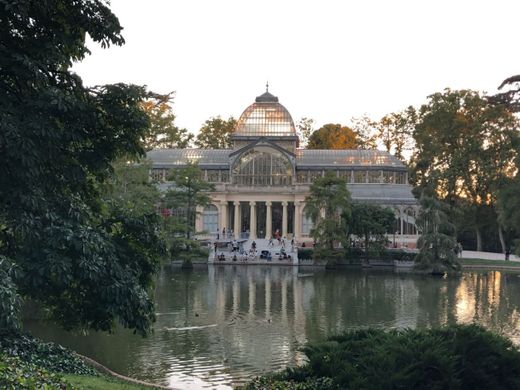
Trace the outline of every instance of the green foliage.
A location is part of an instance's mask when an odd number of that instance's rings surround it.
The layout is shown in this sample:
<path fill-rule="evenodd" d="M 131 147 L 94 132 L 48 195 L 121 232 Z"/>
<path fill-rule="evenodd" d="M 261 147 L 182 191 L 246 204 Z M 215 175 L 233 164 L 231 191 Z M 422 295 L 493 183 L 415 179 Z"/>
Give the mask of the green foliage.
<path fill-rule="evenodd" d="M 277 388 L 284 389 L 283 385 L 294 386 L 294 382 L 305 384 L 321 379 L 327 380 L 327 388 L 348 389 L 501 389 L 520 388 L 520 352 L 509 340 L 494 334 L 476 325 L 456 325 L 438 329 L 416 330 L 400 330 L 362 329 L 329 338 L 326 342 L 310 344 L 304 350 L 310 362 L 305 366 L 287 370 L 273 377 L 283 383 Z"/>
<path fill-rule="evenodd" d="M 71 351 L 57 344 L 51 343 L 45 343 L 29 335 L 16 333 L 0 334 L 0 348 L 5 355 L 18 358 L 25 363 L 42 368 L 49 371 L 61 373 L 69 373 L 81 375 L 97 375 L 97 371 L 85 364 L 85 362 L 78 357 Z"/>
<path fill-rule="evenodd" d="M 170 255 L 174 258 L 181 258 L 190 260 L 193 257 L 199 257 L 201 253 L 200 243 L 194 239 L 195 227 L 195 220 L 197 213 L 197 208 L 202 208 L 208 205 L 211 200 L 207 192 L 214 190 L 214 185 L 206 182 L 201 178 L 201 171 L 196 164 L 189 164 L 185 168 L 171 170 L 168 180 L 171 180 L 170 185 L 164 197 L 164 206 L 174 210 L 174 214 L 170 217 L 167 217 L 164 222 L 164 228 L 169 248 Z"/>
<path fill-rule="evenodd" d="M 274 377 L 265 376 L 267 377 L 259 377 L 255 378 L 242 389 L 245 390 L 318 390 L 339 390 L 339 388 L 333 384 L 332 378 L 309 378 L 303 381 L 298 382 L 298 381 L 278 379 Z"/>
<path fill-rule="evenodd" d="M 38 389 L 74 389 L 75 387 L 68 382 L 59 374 L 51 372 L 45 369 L 33 364 L 25 362 L 16 357 L 10 357 L 0 354 L 0 388 L 8 390 L 20 390 L 25 389 L 29 390 Z"/>
<path fill-rule="evenodd" d="M 195 142 L 196 146 L 207 149 L 226 149 L 232 146 L 231 136 L 233 133 L 236 126 L 237 122 L 232 116 L 226 121 L 219 116 L 208 119 L 201 128 Z"/>
<path fill-rule="evenodd" d="M 419 251 L 415 260 L 418 268 L 442 272 L 449 270 L 460 269 L 460 265 L 456 259 L 455 253 L 456 243 L 453 237 L 454 230 L 452 225 L 449 221 L 445 211 L 447 207 L 432 195 L 424 191 L 421 197 L 420 202 L 421 208 L 416 222 L 421 234 L 417 244 Z"/>
<path fill-rule="evenodd" d="M 509 181 L 499 190 L 497 200 L 497 210 L 499 223 L 509 231 L 511 231 L 515 237 L 520 237 L 520 197 L 518 196 L 520 193 L 520 176 L 517 174 L 515 178 Z M 514 248 L 517 255 L 520 255 L 520 239 L 517 239 L 514 244 Z"/>
<path fill-rule="evenodd" d="M 50 0 L 41 2 L 4 1 L 0 5 L 0 67 L 4 75 L 0 79 L 0 147 L 0 255 L 11 262 L 9 290 L 15 285 L 17 292 L 1 290 L 10 300 L 17 295 L 37 300 L 62 326 L 111 330 L 117 321 L 143 334 L 149 331 L 154 315 L 153 303 L 149 295 L 152 276 L 157 268 L 154 245 L 158 243 L 153 216 L 126 215 L 121 207 L 105 207 L 101 200 L 102 185 L 111 173 L 113 160 L 125 156 L 135 157 L 144 153 L 141 141 L 149 129 L 149 119 L 139 103 L 152 96 L 141 86 L 118 84 L 86 88 L 78 75 L 71 71 L 72 62 L 82 60 L 88 51 L 84 41 L 87 35 L 104 47 L 122 44 L 121 25 L 102 0 L 80 0 L 73 3 L 61 0 Z M 5 318 L 17 310 L 0 311 L 1 325 L 11 326 L 12 321 Z"/>
<path fill-rule="evenodd" d="M 19 320 L 20 308 L 20 297 L 16 285 L 13 280 L 13 275 L 15 272 L 15 268 L 12 262 L 4 256 L 0 255 L 0 329 L 9 329 L 18 330 L 20 326 Z"/>
<path fill-rule="evenodd" d="M 477 250 L 482 250 L 481 229 L 481 222 L 488 213 L 485 207 L 495 207 L 496 193 L 505 179 L 514 175 L 517 168 L 519 144 L 518 120 L 505 106 L 492 104 L 480 94 L 471 90 L 452 91 L 448 89 L 441 93 L 437 93 L 429 97 L 429 102 L 421 107 L 414 135 L 416 147 L 411 163 L 412 169 L 411 179 L 416 186 L 433 188 L 441 200 L 453 206 L 462 201 L 461 206 L 466 208 L 465 213 L 468 218 L 464 223 L 474 228 L 477 238 Z"/>
<path fill-rule="evenodd" d="M 333 250 L 336 242 L 342 242 L 344 247 L 346 246 L 348 231 L 348 222 L 350 218 L 351 210 L 351 198 L 344 179 L 336 177 L 333 173 L 329 173 L 324 177 L 316 179 L 310 187 L 310 192 L 305 201 L 304 213 L 313 221 L 313 227 L 311 234 L 317 244 L 314 249 L 316 258 L 326 258 L 330 254 L 327 252 Z"/>
<path fill-rule="evenodd" d="M 355 149 L 358 145 L 356 133 L 348 127 L 337 124 L 326 124 L 311 134 L 307 145 L 307 149 Z"/>
<path fill-rule="evenodd" d="M 314 252 L 312 248 L 298 248 L 298 258 L 301 260 L 309 260 L 313 258 L 313 254 Z"/>
<path fill-rule="evenodd" d="M 112 205 L 120 209 L 124 210 L 125 214 L 137 216 L 156 213 L 157 208 L 160 198 L 160 193 L 156 185 L 150 181 L 149 172 L 151 165 L 148 161 L 141 161 L 133 162 L 123 158 L 116 161 L 112 164 L 113 170 L 105 183 L 102 194 L 104 203 Z"/>
<path fill-rule="evenodd" d="M 354 203 L 352 207 L 352 214 L 350 224 L 351 233 L 363 238 L 366 255 L 366 261 L 368 262 L 369 251 L 374 250 L 381 252 L 384 248 L 387 242 L 386 233 L 390 231 L 395 224 L 395 216 L 392 210 L 375 204 L 363 203 Z"/>
<path fill-rule="evenodd" d="M 185 129 L 181 129 L 174 124 L 175 118 L 172 108 L 168 101 L 154 99 L 150 99 L 141 103 L 141 106 L 149 117 L 150 122 L 150 126 L 148 131 L 143 138 L 144 148 L 148 151 L 153 149 L 170 148 L 187 148 L 194 135 L 190 133 Z"/>

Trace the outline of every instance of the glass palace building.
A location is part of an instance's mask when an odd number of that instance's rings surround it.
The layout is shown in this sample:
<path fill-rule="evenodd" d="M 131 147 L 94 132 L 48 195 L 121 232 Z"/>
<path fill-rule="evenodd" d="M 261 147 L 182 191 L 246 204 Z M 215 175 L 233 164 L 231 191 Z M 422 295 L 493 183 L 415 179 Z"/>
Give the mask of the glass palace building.
<path fill-rule="evenodd" d="M 164 180 L 168 170 L 183 167 L 189 162 L 197 162 L 205 180 L 215 184 L 215 191 L 210 194 L 213 202 L 197 215 L 196 230 L 214 235 L 224 230 L 237 238 L 269 238 L 277 231 L 283 236 L 301 241 L 311 241 L 309 235 L 312 224 L 303 211 L 311 182 L 329 172 L 346 179 L 353 201 L 377 203 L 392 208 L 397 216 L 394 238 L 397 243 L 414 245 L 416 241 L 415 215 L 418 207 L 408 182 L 407 167 L 398 159 L 386 151 L 374 150 L 307 150 L 298 148 L 299 141 L 291 115 L 278 99 L 267 91 L 256 99 L 240 116 L 232 138 L 233 149 L 156 149 L 147 154 L 152 163 L 152 175 L 155 179 Z"/>

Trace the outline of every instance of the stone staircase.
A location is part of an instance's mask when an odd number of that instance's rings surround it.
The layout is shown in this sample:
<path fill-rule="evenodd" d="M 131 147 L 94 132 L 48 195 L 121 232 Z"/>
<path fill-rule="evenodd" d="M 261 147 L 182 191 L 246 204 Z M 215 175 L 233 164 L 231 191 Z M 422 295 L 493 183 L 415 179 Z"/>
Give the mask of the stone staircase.
<path fill-rule="evenodd" d="M 242 253 L 229 252 L 218 252 L 216 256 L 214 250 L 209 253 L 208 263 L 221 264 L 261 264 L 284 265 L 299 265 L 297 247 L 292 247 L 290 240 L 286 240 L 284 245 L 277 240 L 273 239 L 271 245 L 267 239 L 259 239 L 253 240 L 249 239 L 242 244 Z M 261 254 L 268 252 L 271 258 L 260 258 Z M 220 260 L 216 257 L 224 253 L 225 260 Z M 256 245 L 256 252 L 252 247 L 254 241 Z M 282 254 L 285 250 L 285 256 Z"/>

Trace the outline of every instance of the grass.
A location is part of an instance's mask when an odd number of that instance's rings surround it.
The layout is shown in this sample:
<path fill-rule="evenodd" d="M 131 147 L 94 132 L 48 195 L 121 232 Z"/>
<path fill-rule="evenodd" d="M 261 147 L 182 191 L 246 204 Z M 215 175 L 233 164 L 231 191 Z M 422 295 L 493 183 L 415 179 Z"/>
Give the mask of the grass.
<path fill-rule="evenodd" d="M 494 260 L 483 259 L 471 258 L 467 258 L 469 259 L 463 258 L 465 259 L 457 259 L 462 265 L 481 266 L 479 265 L 488 266 L 513 267 L 517 267 L 520 268 L 520 262 L 516 261 Z"/>
<path fill-rule="evenodd" d="M 95 376 L 88 376 L 68 374 L 63 374 L 64 379 L 78 389 L 95 390 L 150 390 L 151 388 L 130 383 L 119 380 L 118 379 L 102 375 L 94 377 Z"/>

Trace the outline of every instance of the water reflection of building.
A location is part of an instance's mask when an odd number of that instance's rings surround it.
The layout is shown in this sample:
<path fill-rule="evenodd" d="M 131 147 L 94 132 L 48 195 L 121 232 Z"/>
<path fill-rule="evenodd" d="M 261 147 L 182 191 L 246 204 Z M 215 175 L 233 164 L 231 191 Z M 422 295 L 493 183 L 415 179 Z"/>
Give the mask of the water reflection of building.
<path fill-rule="evenodd" d="M 269 237 L 278 229 L 283 236 L 302 238 L 308 237 L 312 225 L 303 213 L 304 201 L 309 192 L 309 186 L 317 178 L 329 172 L 346 179 L 354 200 L 365 201 L 387 205 L 394 210 L 397 218 L 396 227 L 397 241 L 414 241 L 416 202 L 408 185 L 407 168 L 402 162 L 387 152 L 376 150 L 308 150 L 298 148 L 299 141 L 293 120 L 287 109 L 278 102 L 278 98 L 266 91 L 242 113 L 232 138 L 234 148 L 225 150 L 199 149 L 171 149 L 155 150 L 148 153 L 148 158 L 153 162 L 152 175 L 159 180 L 165 180 L 167 169 L 183 167 L 189 162 L 198 162 L 205 180 L 214 183 L 216 188 L 212 195 L 213 203 L 202 211 L 196 223 L 197 230 L 215 233 L 232 229 L 237 237 L 244 232 L 252 239 Z"/>

